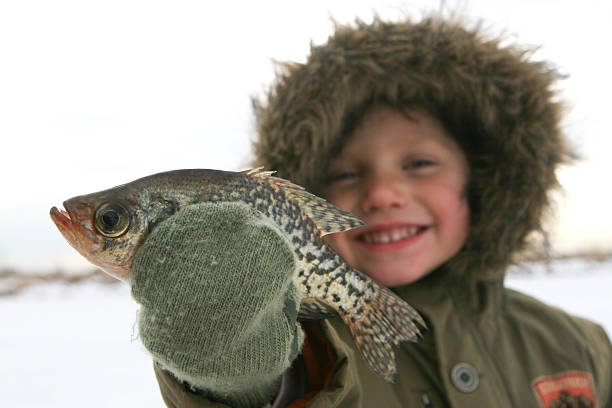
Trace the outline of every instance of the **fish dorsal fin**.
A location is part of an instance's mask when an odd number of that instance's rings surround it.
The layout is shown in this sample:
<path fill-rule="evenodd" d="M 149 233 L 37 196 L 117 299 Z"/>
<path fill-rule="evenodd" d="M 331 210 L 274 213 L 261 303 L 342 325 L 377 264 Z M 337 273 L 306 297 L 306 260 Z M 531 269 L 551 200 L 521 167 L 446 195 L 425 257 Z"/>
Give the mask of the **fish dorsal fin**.
<path fill-rule="evenodd" d="M 263 170 L 263 166 L 241 172 L 246 176 L 257 178 L 270 185 L 285 192 L 290 198 L 298 203 L 302 209 L 312 220 L 318 228 L 322 236 L 333 233 L 345 231 L 365 225 L 365 221 L 317 196 L 308 192 L 302 187 L 282 178 L 271 176 L 276 172 Z"/>

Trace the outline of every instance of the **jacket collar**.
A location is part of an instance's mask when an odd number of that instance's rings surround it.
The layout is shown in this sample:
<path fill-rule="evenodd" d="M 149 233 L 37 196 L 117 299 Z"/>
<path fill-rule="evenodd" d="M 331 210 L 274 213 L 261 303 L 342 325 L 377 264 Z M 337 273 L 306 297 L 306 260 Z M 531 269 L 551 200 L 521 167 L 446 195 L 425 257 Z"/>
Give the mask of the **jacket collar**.
<path fill-rule="evenodd" d="M 453 311 L 460 314 L 469 319 L 477 319 L 494 316 L 503 309 L 503 287 L 504 273 L 489 274 L 489 278 L 480 279 L 460 277 L 443 269 L 438 269 L 419 281 L 393 289 L 398 295 L 422 313 L 429 320 L 435 323 L 441 310 L 448 310 L 448 306 L 452 306 Z"/>

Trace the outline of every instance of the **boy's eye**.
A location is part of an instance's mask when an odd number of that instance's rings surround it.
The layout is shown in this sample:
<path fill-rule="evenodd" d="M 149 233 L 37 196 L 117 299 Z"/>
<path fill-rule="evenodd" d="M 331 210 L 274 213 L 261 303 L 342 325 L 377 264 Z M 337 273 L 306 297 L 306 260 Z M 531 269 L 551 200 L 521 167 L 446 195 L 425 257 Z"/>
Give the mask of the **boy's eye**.
<path fill-rule="evenodd" d="M 337 181 L 341 181 L 350 180 L 355 178 L 358 177 L 358 173 L 356 171 L 348 170 L 344 170 L 346 171 L 342 171 L 336 172 L 331 174 L 328 180 L 331 182 Z"/>
<path fill-rule="evenodd" d="M 334 178 L 336 180 L 342 180 L 351 179 L 357 177 L 357 173 L 354 171 L 344 171 L 334 175 L 333 179 Z"/>
<path fill-rule="evenodd" d="M 408 163 L 406 167 L 409 169 L 419 169 L 424 168 L 430 166 L 434 164 L 432 161 L 425 159 L 416 159 L 418 160 L 413 160 Z"/>

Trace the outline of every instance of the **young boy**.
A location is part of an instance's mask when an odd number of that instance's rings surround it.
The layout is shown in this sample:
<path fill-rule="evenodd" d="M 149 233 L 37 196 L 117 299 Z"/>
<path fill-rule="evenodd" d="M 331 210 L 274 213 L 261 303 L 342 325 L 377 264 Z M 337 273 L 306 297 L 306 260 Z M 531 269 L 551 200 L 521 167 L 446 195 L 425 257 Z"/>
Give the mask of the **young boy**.
<path fill-rule="evenodd" d="M 559 126 L 561 110 L 552 88 L 557 74 L 545 64 L 530 61 L 525 50 L 501 45 L 501 39 L 486 38 L 479 30 L 433 16 L 418 22 L 387 23 L 380 21 L 338 27 L 325 45 L 312 47 L 307 63 L 287 65 L 264 102 L 257 107 L 258 138 L 255 143 L 256 162 L 366 220 L 368 226 L 328 236 L 329 243 L 352 266 L 392 289 L 424 315 L 429 328 L 418 343 L 403 343 L 395 349 L 398 371 L 392 385 L 374 375 L 356 351 L 346 328 L 338 318 L 304 325 L 306 336 L 302 354 L 274 387 L 274 406 L 350 407 L 362 406 L 401 407 L 612 407 L 612 348 L 603 328 L 503 287 L 504 271 L 518 253 L 527 248 L 533 233 L 542 233 L 541 219 L 548 206 L 550 190 L 557 186 L 555 169 L 569 157 Z M 156 371 L 164 399 L 169 406 L 214 406 L 212 400 L 232 403 L 226 392 L 197 389 L 156 365 Z"/>

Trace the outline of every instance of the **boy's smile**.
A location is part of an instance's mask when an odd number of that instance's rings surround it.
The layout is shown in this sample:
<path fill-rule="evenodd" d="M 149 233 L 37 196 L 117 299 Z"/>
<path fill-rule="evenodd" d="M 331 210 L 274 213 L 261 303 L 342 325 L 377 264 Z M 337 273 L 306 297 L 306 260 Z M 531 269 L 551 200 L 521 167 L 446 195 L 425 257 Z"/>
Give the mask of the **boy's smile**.
<path fill-rule="evenodd" d="M 326 197 L 329 201 L 367 221 L 368 225 L 361 228 L 328 236 L 329 242 L 351 265 L 384 284 L 393 287 L 413 282 L 423 277 L 457 253 L 464 243 L 468 233 L 469 212 L 465 189 L 468 181 L 469 171 L 466 157 L 454 140 L 450 138 L 438 120 L 421 110 L 412 110 L 406 115 L 385 106 L 378 106 L 367 112 L 360 124 L 346 142 L 338 156 L 333 159 L 329 167 Z"/>
<path fill-rule="evenodd" d="M 371 225 L 361 228 L 360 234 L 355 238 L 365 246 L 376 251 L 385 251 L 394 250 L 396 247 L 407 244 L 410 240 L 414 240 L 427 230 L 428 226 L 421 226 L 412 224 L 398 223 L 383 223 L 376 225 Z"/>

